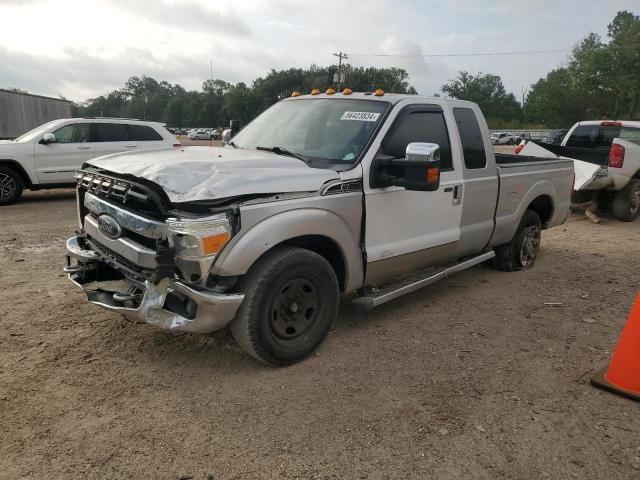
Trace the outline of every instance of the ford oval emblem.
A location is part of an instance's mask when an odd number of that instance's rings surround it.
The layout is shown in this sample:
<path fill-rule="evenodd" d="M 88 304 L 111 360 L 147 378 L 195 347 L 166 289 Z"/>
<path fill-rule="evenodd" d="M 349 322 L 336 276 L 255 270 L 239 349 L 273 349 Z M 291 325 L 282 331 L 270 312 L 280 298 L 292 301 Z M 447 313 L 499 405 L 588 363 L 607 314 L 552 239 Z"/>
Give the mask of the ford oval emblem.
<path fill-rule="evenodd" d="M 102 214 L 97 218 L 98 224 L 98 230 L 110 239 L 115 239 L 119 238 L 122 234 L 122 229 L 120 225 L 115 218 L 111 216 L 106 214 Z"/>

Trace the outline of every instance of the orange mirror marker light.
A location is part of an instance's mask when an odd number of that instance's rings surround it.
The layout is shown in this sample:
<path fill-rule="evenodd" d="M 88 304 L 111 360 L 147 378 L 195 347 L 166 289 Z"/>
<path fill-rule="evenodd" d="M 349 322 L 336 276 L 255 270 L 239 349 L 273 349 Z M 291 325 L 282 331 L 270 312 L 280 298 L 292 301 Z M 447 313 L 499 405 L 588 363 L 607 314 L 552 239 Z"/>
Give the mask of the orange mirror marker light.
<path fill-rule="evenodd" d="M 326 92 L 327 95 L 331 95 L 336 93 L 336 90 L 335 89 L 330 87 L 330 88 L 327 89 Z"/>
<path fill-rule="evenodd" d="M 347 87 L 347 88 L 344 89 L 342 93 L 344 94 L 342 95 L 349 95 L 353 93 L 352 89 L 351 89 Z"/>
<path fill-rule="evenodd" d="M 313 90 L 312 88 L 311 95 L 317 95 L 321 93 L 319 89 L 315 88 Z"/>
<path fill-rule="evenodd" d="M 427 177 L 426 179 L 428 184 L 433 185 L 438 183 L 440 175 L 440 169 L 435 167 L 428 167 L 427 170 Z"/>
<path fill-rule="evenodd" d="M 291 95 L 291 97 L 297 97 L 301 95 L 302 94 L 298 91 L 293 91 Z"/>

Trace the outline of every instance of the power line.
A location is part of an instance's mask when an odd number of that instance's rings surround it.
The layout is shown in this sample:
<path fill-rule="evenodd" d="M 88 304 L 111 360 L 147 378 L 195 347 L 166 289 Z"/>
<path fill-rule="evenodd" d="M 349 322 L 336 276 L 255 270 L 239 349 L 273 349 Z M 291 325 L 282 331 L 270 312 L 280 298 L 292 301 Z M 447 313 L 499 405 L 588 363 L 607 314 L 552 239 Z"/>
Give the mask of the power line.
<path fill-rule="evenodd" d="M 431 54 L 350 54 L 350 58 L 362 58 L 385 57 L 405 58 L 416 57 L 426 58 L 437 57 L 457 57 L 480 56 L 497 56 L 520 55 L 542 54 L 555 53 L 570 52 L 572 49 L 551 49 L 547 50 L 512 51 L 496 52 L 483 52 L 461 53 Z"/>

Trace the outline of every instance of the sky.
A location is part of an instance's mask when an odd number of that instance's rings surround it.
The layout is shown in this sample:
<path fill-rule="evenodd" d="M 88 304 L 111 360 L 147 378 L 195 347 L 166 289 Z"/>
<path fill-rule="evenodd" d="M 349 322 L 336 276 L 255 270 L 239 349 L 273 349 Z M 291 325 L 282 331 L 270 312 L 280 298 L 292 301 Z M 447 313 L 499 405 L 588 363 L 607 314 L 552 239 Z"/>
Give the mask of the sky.
<path fill-rule="evenodd" d="M 606 36 L 606 27 L 618 10 L 640 11 L 638 0 L 323 0 L 316 2 L 297 0 L 184 0 L 0 0 L 0 88 L 12 87 L 43 95 L 62 96 L 75 101 L 82 101 L 122 87 L 129 76 L 144 75 L 178 84 L 188 89 L 199 89 L 203 81 L 210 77 L 210 66 L 213 61 L 213 76 L 233 83 L 250 81 L 275 69 L 335 64 L 337 60 L 333 53 L 346 52 L 352 66 L 400 67 L 408 70 L 410 82 L 420 94 L 433 95 L 460 70 L 501 75 L 507 89 L 520 98 L 525 89 L 551 70 L 566 63 L 570 49 L 591 31 Z M 537 51 L 546 53 L 499 56 L 429 56 L 454 54 Z"/>

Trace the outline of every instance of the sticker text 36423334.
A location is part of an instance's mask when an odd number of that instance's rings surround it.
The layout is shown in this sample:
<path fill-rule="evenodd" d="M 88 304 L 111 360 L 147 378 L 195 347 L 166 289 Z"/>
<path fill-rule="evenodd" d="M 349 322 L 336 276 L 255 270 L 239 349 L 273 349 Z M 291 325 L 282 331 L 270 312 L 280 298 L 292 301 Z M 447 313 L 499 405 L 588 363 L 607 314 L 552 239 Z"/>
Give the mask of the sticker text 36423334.
<path fill-rule="evenodd" d="M 341 120 L 364 121 L 369 122 L 373 122 L 377 121 L 378 117 L 379 117 L 380 113 L 365 112 L 345 111 L 340 119 Z"/>

